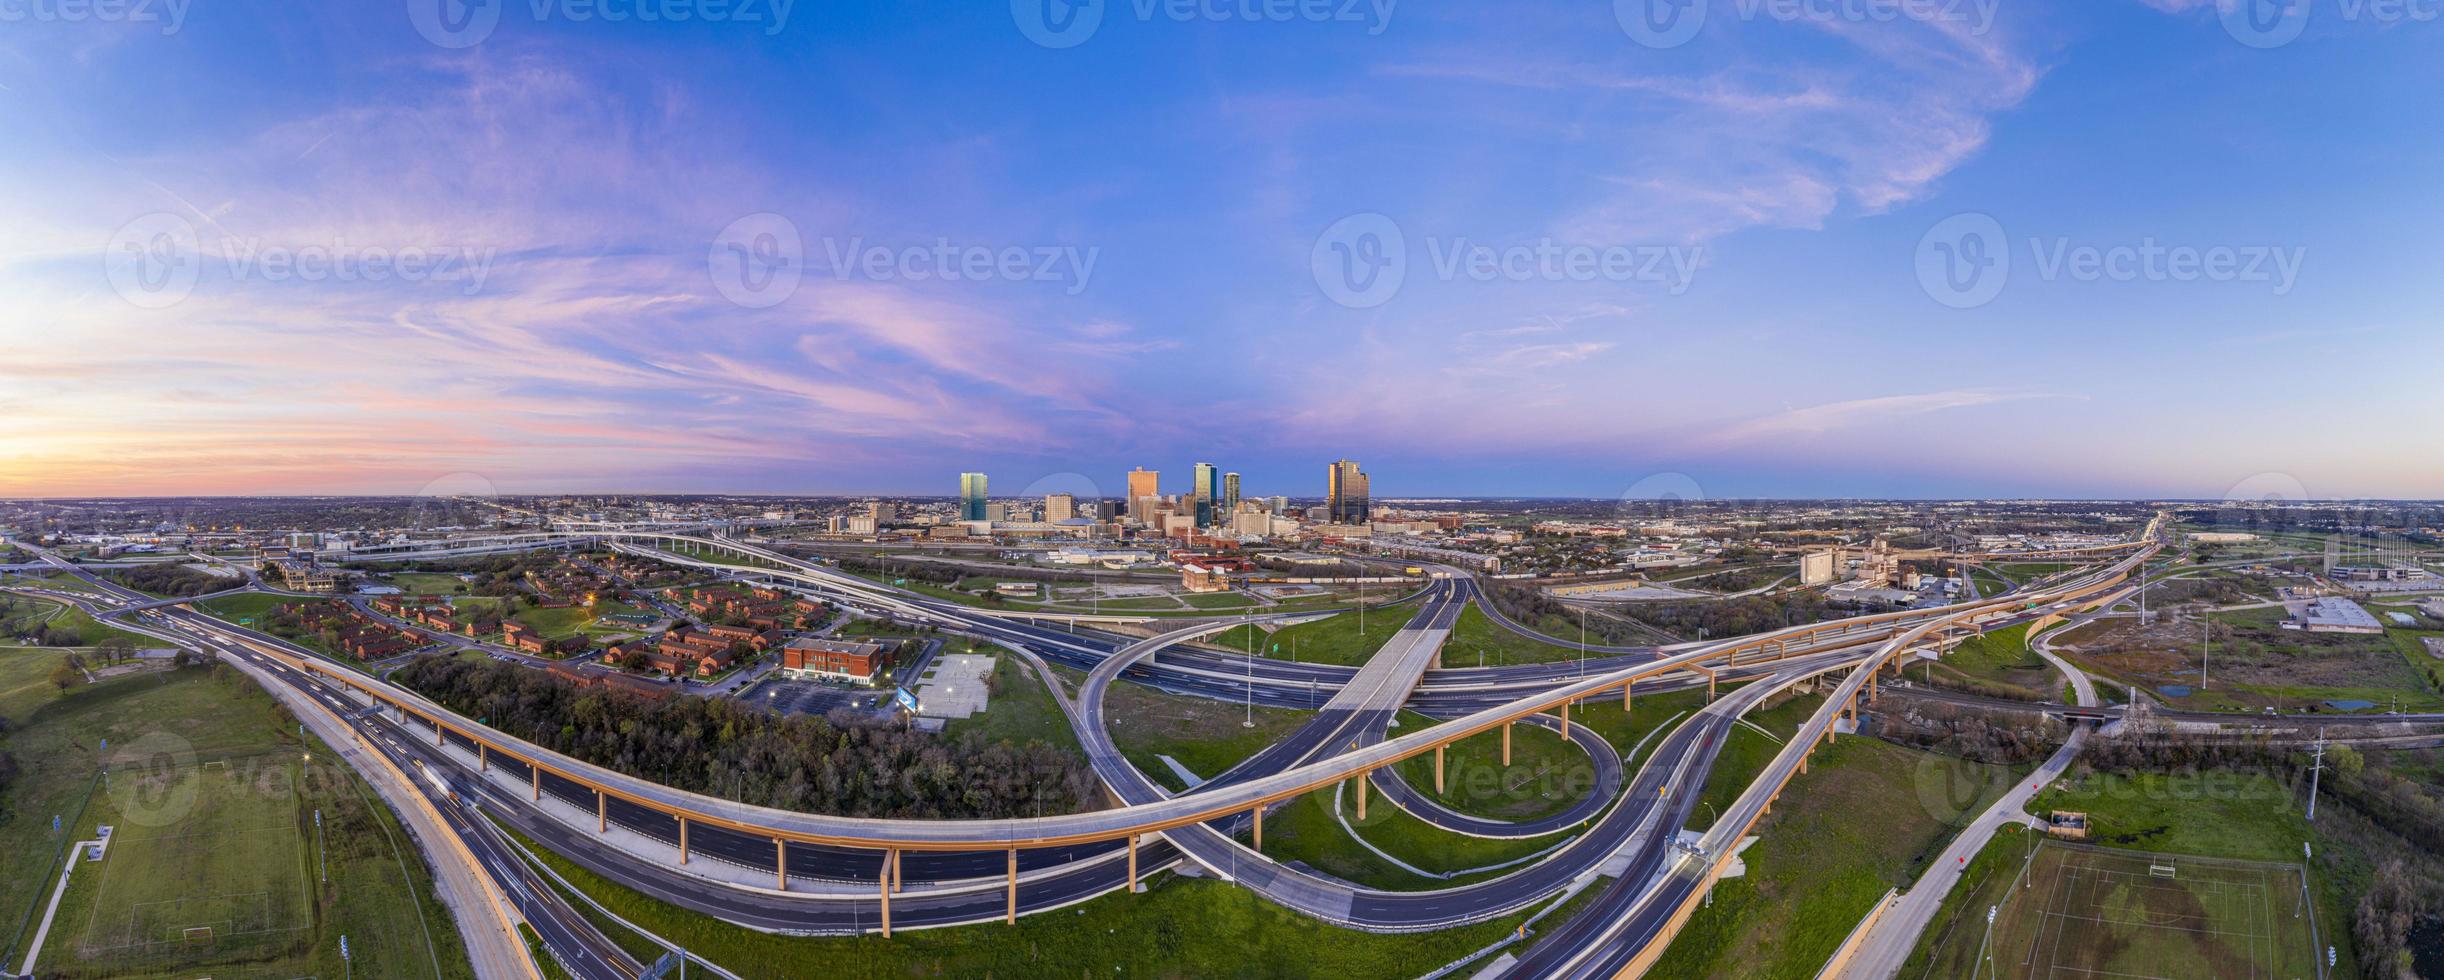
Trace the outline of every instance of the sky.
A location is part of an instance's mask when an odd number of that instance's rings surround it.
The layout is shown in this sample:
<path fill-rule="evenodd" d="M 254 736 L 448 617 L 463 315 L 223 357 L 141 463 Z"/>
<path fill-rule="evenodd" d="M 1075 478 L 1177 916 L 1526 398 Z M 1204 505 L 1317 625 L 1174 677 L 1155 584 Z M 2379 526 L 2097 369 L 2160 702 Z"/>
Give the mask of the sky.
<path fill-rule="evenodd" d="M 498 492 L 954 493 L 959 471 L 988 472 L 994 492 L 1117 493 L 1134 465 L 1183 490 L 1194 461 L 1242 472 L 1247 494 L 1320 495 L 1332 459 L 1361 460 L 1378 496 L 1967 497 L 2440 496 L 2444 214 L 2444 0 L 1640 0 L 1467 4 L 1390 0 L 1136 0 L 802 4 L 780 0 L 376 0 L 346 3 L 0 0 L 0 496 Z"/>

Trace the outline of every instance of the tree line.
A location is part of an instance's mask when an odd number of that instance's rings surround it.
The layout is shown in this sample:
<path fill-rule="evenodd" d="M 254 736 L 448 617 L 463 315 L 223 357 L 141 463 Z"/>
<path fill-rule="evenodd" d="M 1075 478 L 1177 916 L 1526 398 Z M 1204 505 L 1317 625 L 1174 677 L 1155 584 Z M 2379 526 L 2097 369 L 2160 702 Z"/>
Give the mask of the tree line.
<path fill-rule="evenodd" d="M 243 584 L 243 580 L 223 577 L 173 562 L 163 562 L 125 568 L 115 572 L 115 577 L 124 585 L 156 595 L 171 597 L 188 597 L 226 590 Z"/>
<path fill-rule="evenodd" d="M 425 656 L 400 668 L 390 678 L 501 731 L 585 761 L 669 786 L 762 806 L 855 817 L 978 819 L 1078 812 L 1102 806 L 1101 786 L 1082 758 L 1039 741 L 1022 745 L 970 736 L 951 740 L 840 711 L 828 717 L 777 714 L 727 698 L 680 696 L 652 699 L 608 688 L 582 687 L 512 663 Z"/>

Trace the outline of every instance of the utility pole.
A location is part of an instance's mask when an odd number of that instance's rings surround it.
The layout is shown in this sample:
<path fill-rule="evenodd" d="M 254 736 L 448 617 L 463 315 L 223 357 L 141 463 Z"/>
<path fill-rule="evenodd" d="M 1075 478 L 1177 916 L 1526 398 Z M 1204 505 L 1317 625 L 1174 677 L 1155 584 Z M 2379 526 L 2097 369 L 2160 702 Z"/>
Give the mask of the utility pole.
<path fill-rule="evenodd" d="M 2211 655 L 2211 618 L 2212 608 L 2211 604 L 2203 608 L 2202 621 L 2203 626 L 2200 689 L 2205 691 L 2209 686 L 2209 670 Z"/>
<path fill-rule="evenodd" d="M 2322 755 L 2326 746 L 2325 731 L 2321 726 L 2318 739 L 2314 744 L 2314 759 L 2311 770 L 2312 778 L 2312 785 L 2305 818 L 2313 822 L 2322 767 Z"/>

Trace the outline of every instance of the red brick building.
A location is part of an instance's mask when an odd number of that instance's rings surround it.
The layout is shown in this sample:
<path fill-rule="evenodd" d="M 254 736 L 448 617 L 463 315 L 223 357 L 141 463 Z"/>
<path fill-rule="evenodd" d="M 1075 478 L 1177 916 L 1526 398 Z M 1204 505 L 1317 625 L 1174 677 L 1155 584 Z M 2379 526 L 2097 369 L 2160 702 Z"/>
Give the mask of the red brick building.
<path fill-rule="evenodd" d="M 892 662 L 893 645 L 871 640 L 851 642 L 808 637 L 791 641 L 782 647 L 781 669 L 802 676 L 840 677 L 871 685 Z"/>

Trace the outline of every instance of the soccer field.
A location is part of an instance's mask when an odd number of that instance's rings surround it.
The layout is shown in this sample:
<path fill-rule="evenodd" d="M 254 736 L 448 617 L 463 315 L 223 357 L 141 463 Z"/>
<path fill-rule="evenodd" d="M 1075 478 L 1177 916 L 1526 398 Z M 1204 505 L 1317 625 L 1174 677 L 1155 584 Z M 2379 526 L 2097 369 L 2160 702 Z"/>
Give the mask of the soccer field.
<path fill-rule="evenodd" d="M 263 757 L 182 769 L 115 774 L 102 822 L 114 827 L 104 860 L 80 867 L 75 890 L 80 892 L 90 874 L 89 908 L 75 946 L 77 960 L 90 964 L 119 964 L 129 968 L 169 966 L 184 961 L 278 956 L 311 939 L 314 926 L 311 872 L 312 828 L 300 825 L 295 762 Z"/>
<path fill-rule="evenodd" d="M 2314 980 L 2322 948 L 2312 908 L 2305 902 L 2301 866 L 2103 849 L 2048 841 L 2039 847 L 1997 912 L 1980 975 L 2051 980 L 2098 977 L 2170 980 L 2204 977 L 2237 980 Z"/>

